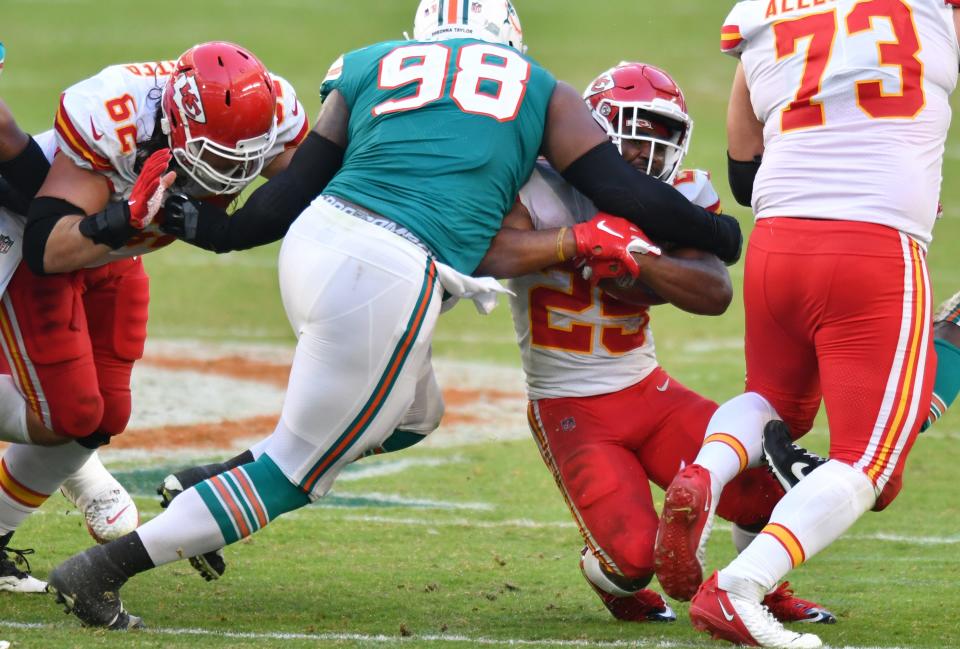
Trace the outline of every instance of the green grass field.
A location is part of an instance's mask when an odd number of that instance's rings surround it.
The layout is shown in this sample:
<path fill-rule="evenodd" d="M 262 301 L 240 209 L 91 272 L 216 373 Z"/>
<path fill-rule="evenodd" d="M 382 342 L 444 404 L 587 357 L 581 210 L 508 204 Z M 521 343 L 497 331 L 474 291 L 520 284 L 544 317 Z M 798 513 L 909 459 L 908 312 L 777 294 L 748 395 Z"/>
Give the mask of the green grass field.
<path fill-rule="evenodd" d="M 0 637 L 19 647 L 286 647 L 404 645 L 421 647 L 488 644 L 553 647 L 721 647 L 690 629 L 684 604 L 676 607 L 680 620 L 673 625 L 630 625 L 614 622 L 582 580 L 576 565 L 579 536 L 532 442 L 521 440 L 447 448 L 420 448 L 354 465 L 355 479 L 337 485 L 332 501 L 306 508 L 229 550 L 230 572 L 214 586 L 203 582 L 185 563 L 157 569 L 123 589 L 128 609 L 145 617 L 151 631 L 121 635 L 81 629 L 75 618 L 63 616 L 48 597 L 0 595 Z M 24 126 L 33 132 L 51 127 L 60 90 L 112 63 L 171 58 L 197 41 L 226 38 L 244 44 L 295 85 L 311 115 L 320 107 L 316 90 L 329 63 L 342 51 L 409 32 L 416 0 L 297 0 L 136 3 L 107 0 L 5 0 L 0 7 L 0 38 L 8 48 L 0 94 Z M 960 559 L 960 503 L 952 477 L 959 460 L 960 418 L 953 412 L 922 437 L 913 454 L 903 495 L 887 513 L 865 516 L 846 537 L 790 576 L 799 593 L 827 604 L 840 617 L 839 625 L 816 629 L 831 646 L 902 648 L 960 647 Z M 732 2 L 516 0 L 531 55 L 578 88 L 621 59 L 642 59 L 669 69 L 685 90 L 696 128 L 687 166 L 711 169 L 726 206 L 748 227 L 749 213 L 735 206 L 726 188 L 723 123 L 734 62 L 718 53 L 718 29 Z M 276 290 L 276 246 L 220 257 L 177 244 L 146 260 L 153 279 L 151 337 L 284 343 L 293 341 Z M 666 307 L 655 310 L 654 326 L 662 364 L 678 379 L 719 401 L 742 389 L 742 310 L 738 298 L 723 318 L 697 318 Z M 484 319 L 466 305 L 443 317 L 434 340 L 438 356 L 519 366 L 506 306 Z M 34 546 L 33 567 L 41 577 L 65 557 L 91 543 L 78 516 L 57 495 L 18 531 L 13 546 Z M 960 139 L 954 132 L 948 142 L 943 197 L 946 213 L 928 257 L 938 300 L 960 287 Z M 147 493 L 169 465 L 117 466 L 146 517 L 160 510 Z M 733 556 L 728 532 L 722 527 L 713 537 L 708 561 L 717 568 Z M 815 449 L 826 447 L 823 424 L 806 438 Z M 741 266 L 730 269 L 739 287 Z"/>

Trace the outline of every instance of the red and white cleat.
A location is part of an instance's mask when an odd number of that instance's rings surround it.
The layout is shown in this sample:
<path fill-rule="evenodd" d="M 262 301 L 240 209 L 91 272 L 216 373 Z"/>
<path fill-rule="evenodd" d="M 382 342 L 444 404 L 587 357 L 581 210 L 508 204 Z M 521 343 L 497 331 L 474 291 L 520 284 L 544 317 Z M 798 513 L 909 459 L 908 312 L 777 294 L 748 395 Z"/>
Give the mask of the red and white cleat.
<path fill-rule="evenodd" d="M 783 582 L 772 592 L 765 596 L 762 602 L 780 622 L 798 622 L 828 624 L 835 624 L 837 620 L 834 614 L 819 604 L 796 597 L 788 582 Z"/>
<path fill-rule="evenodd" d="M 703 580 L 706 545 L 712 528 L 717 501 L 712 495 L 711 478 L 708 470 L 696 464 L 686 467 L 677 474 L 666 491 L 664 505 L 659 525 L 654 555 L 656 576 L 667 595 L 682 602 L 692 598 Z"/>
<path fill-rule="evenodd" d="M 741 645 L 766 647 L 774 649 L 817 649 L 823 646 L 821 640 L 816 635 L 795 633 L 786 629 L 763 604 L 720 589 L 717 582 L 719 573 L 714 573 L 712 577 L 702 584 L 692 601 L 689 613 L 692 624 L 696 629 L 708 633 L 714 638 Z"/>
<path fill-rule="evenodd" d="M 586 546 L 581 554 L 580 568 L 584 578 L 598 596 L 614 618 L 622 621 L 637 622 L 672 622 L 676 620 L 676 615 L 660 594 L 647 588 L 628 594 L 626 590 L 622 596 L 610 593 L 597 586 L 590 578 L 585 563 L 585 557 L 590 556 Z"/>

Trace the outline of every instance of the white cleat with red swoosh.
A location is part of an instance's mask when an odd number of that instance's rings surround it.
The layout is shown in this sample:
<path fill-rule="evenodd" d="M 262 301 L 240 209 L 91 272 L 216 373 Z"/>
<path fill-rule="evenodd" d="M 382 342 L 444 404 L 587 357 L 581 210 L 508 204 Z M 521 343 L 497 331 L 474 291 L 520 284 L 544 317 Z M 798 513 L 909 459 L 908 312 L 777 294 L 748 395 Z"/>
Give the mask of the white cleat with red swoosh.
<path fill-rule="evenodd" d="M 817 649 L 823 646 L 818 636 L 807 633 L 798 633 L 787 630 L 762 603 L 744 598 L 720 588 L 718 584 L 718 573 L 714 573 L 712 577 L 703 583 L 692 600 L 689 615 L 694 628 L 709 634 L 716 639 L 725 640 L 740 645 L 767 647 L 777 649 Z"/>
<path fill-rule="evenodd" d="M 84 515 L 88 531 L 95 541 L 102 544 L 120 537 L 134 530 L 139 524 L 139 510 L 127 491 L 102 465 L 95 454 L 89 461 L 60 487 L 63 495 L 77 506 Z"/>

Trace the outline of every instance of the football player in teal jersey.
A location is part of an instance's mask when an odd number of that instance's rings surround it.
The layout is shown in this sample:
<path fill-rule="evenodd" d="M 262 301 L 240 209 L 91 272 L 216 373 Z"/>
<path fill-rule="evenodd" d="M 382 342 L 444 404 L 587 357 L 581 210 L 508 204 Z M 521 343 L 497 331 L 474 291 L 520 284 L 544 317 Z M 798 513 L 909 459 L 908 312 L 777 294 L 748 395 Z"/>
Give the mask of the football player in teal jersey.
<path fill-rule="evenodd" d="M 73 556 L 52 571 L 49 585 L 59 601 L 88 625 L 124 629 L 143 624 L 123 609 L 118 591 L 131 576 L 181 558 L 205 554 L 252 534 L 277 517 L 323 496 L 345 464 L 382 445 L 400 426 L 437 427 L 440 412 L 411 410 L 424 390 L 439 396 L 430 361 L 430 342 L 444 293 L 473 298 L 484 311 L 502 289 L 495 280 L 471 276 L 541 154 L 604 213 L 588 223 L 532 233 L 530 247 L 549 261 L 558 256 L 617 262 L 637 272 L 627 243 L 645 236 L 705 249 L 732 263 L 739 257 L 741 238 L 736 220 L 696 207 L 670 186 L 644 175 L 625 162 L 573 87 L 559 81 L 524 53 L 519 18 L 508 0 L 422 0 L 415 16 L 414 40 L 380 43 L 348 53 L 332 66 L 321 87 L 324 103 L 314 130 L 299 147 L 289 167 L 259 188 L 228 222 L 213 208 L 179 196 L 166 201 L 165 229 L 199 246 L 216 250 L 249 246 L 285 235 L 278 265 L 283 303 L 298 340 L 282 415 L 273 434 L 256 448 L 257 458 L 183 491 L 162 514 L 129 535 Z"/>

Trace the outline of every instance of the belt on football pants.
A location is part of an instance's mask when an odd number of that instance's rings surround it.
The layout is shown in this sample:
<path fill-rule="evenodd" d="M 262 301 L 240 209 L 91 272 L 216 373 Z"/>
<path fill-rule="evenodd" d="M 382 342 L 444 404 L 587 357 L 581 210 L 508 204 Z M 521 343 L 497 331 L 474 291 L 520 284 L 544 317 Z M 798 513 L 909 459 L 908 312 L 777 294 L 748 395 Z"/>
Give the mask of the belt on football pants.
<path fill-rule="evenodd" d="M 384 216 L 369 211 L 349 201 L 332 195 L 324 194 L 319 197 L 333 207 L 345 214 L 350 215 L 382 228 L 404 239 L 417 247 L 432 260 L 436 260 L 437 256 L 423 241 L 407 228 Z"/>

